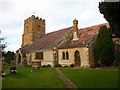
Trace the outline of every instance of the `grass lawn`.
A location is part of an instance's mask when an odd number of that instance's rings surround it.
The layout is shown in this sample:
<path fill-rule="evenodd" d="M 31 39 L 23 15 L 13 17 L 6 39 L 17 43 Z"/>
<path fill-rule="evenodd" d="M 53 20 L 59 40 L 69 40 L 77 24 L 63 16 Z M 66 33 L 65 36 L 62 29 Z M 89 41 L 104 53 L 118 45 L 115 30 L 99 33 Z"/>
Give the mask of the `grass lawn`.
<path fill-rule="evenodd" d="M 118 88 L 118 70 L 116 69 L 69 69 L 61 68 L 61 71 L 74 83 L 77 87 L 82 88 Z"/>
<path fill-rule="evenodd" d="M 16 75 L 9 76 L 8 74 L 5 78 L 2 78 L 2 87 L 5 88 L 65 88 L 65 86 L 63 82 L 58 76 L 54 68 L 40 68 L 39 71 L 35 72 L 31 72 L 31 68 L 29 67 L 25 68 L 19 67 L 18 66 Z M 9 67 L 4 67 L 3 69 L 7 74 L 9 71 Z"/>
<path fill-rule="evenodd" d="M 0 90 L 2 89 L 2 78 L 0 76 Z"/>

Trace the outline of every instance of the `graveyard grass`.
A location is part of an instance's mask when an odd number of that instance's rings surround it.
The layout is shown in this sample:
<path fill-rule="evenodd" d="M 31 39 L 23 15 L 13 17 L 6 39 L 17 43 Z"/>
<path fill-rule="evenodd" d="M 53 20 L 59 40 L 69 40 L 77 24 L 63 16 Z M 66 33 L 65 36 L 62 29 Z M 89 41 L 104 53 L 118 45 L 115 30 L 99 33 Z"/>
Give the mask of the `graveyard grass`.
<path fill-rule="evenodd" d="M 9 76 L 8 74 L 5 78 L 2 78 L 2 87 L 5 88 L 66 88 L 66 87 L 61 79 L 60 79 L 55 70 L 55 68 L 51 68 L 47 67 L 41 68 L 36 72 L 31 72 L 31 67 L 17 67 L 17 71 L 16 75 Z M 111 69 L 83 69 L 65 68 L 60 68 L 60 69 L 64 74 L 67 77 L 79 88 L 118 88 L 118 70 L 117 68 Z M 6 73 L 7 75 L 9 72 L 9 67 L 7 66 L 8 67 L 3 67 L 3 69 Z"/>
<path fill-rule="evenodd" d="M 112 69 L 110 68 L 108 69 L 86 69 L 88 70 L 82 69 L 61 69 L 61 71 L 78 87 L 79 88 L 118 88 L 118 69 L 116 68 Z"/>
<path fill-rule="evenodd" d="M 41 68 L 36 72 L 31 72 L 31 67 L 19 67 L 17 68 L 17 72 L 16 74 L 11 76 L 7 75 L 6 77 L 2 79 L 2 87 L 5 88 L 65 88 L 65 86 L 63 82 L 58 76 L 54 68 Z M 8 74 L 9 72 L 9 68 L 7 67 L 2 68 L 4 69 L 4 71 Z"/>

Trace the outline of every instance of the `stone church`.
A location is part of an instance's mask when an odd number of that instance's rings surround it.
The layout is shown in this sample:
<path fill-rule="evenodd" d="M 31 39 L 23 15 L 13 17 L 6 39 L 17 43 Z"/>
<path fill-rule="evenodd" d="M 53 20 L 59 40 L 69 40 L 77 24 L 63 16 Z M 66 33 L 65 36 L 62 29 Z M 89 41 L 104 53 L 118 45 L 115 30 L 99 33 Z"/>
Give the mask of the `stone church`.
<path fill-rule="evenodd" d="M 107 23 L 97 25 L 83 28 L 78 29 L 78 20 L 74 19 L 73 21 L 73 25 L 69 27 L 61 29 L 60 30 L 49 33 L 46 34 L 45 25 L 45 19 L 40 18 L 33 15 L 32 16 L 25 20 L 24 21 L 24 32 L 22 36 L 22 43 L 21 48 L 17 51 L 16 56 L 16 64 L 19 65 L 29 65 L 37 63 L 38 66 L 49 65 L 53 66 L 56 64 L 60 64 L 63 66 L 69 66 L 74 63 L 75 67 L 89 67 L 95 65 L 95 55 L 94 57 L 95 51 L 95 40 L 98 33 L 100 27 L 104 25 L 107 25 L 105 26 L 109 27 L 109 24 Z"/>

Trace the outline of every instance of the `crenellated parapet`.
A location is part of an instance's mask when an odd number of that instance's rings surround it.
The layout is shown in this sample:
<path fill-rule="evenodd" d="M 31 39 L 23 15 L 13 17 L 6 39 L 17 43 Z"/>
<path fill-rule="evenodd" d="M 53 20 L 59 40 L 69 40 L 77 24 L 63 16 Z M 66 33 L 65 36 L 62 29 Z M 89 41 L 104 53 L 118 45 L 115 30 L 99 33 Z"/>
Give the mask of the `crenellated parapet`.
<path fill-rule="evenodd" d="M 40 18 L 37 16 L 31 15 L 33 16 L 29 17 L 25 20 L 24 19 L 24 24 L 25 24 L 31 21 L 39 21 L 45 24 L 45 19 Z"/>

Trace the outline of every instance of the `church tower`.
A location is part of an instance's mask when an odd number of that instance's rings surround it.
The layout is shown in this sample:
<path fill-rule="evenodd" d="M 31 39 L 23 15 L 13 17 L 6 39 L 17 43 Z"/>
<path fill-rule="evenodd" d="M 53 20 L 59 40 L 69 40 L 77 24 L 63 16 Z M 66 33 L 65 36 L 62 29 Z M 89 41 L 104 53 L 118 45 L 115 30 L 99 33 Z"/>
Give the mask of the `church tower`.
<path fill-rule="evenodd" d="M 22 36 L 22 46 L 24 46 L 33 42 L 35 42 L 33 41 L 39 37 L 43 37 L 41 36 L 45 35 L 45 19 L 39 18 L 40 17 L 35 17 L 33 14 L 32 16 L 25 20 L 24 21 L 24 32 Z"/>

